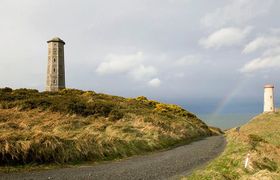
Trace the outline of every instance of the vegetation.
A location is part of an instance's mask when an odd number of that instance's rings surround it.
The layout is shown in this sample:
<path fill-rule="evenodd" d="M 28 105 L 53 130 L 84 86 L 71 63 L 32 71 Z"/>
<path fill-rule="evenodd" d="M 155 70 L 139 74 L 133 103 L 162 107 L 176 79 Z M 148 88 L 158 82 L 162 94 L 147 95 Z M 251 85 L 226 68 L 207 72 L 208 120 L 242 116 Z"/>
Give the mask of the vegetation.
<path fill-rule="evenodd" d="M 228 143 L 226 148 L 223 154 L 208 165 L 204 169 L 195 171 L 192 175 L 183 179 L 197 180 L 236 179 L 255 179 L 280 179 L 280 111 L 275 113 L 268 113 L 262 114 L 254 118 L 248 123 L 246 125 L 242 126 L 239 132 L 234 128 L 226 132 L 226 135 Z M 248 167 L 245 170 L 244 165 L 248 153 L 250 154 Z"/>
<path fill-rule="evenodd" d="M 217 130 L 213 131 L 193 114 L 175 105 L 169 105 L 149 100 L 145 97 L 131 98 L 127 99 L 122 97 L 99 94 L 92 91 L 84 91 L 69 89 L 62 90 L 58 92 L 38 92 L 37 90 L 23 89 L 13 90 L 9 88 L 0 89 L 0 170 L 16 165 L 56 163 L 61 164 L 88 161 L 92 162 L 127 157 L 133 155 L 169 147 L 181 143 L 189 142 L 195 138 L 207 136 L 215 134 Z"/>

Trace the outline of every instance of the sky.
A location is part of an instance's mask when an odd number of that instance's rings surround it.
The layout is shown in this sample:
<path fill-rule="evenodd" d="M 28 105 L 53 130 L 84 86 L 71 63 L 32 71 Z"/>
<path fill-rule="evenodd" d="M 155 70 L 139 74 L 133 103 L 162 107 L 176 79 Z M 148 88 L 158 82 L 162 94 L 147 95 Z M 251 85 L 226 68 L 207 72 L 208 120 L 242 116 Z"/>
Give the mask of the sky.
<path fill-rule="evenodd" d="M 275 84 L 276 104 L 280 104 L 280 70 L 280 0 L 274 0 L 166 0 L 35 0 L 0 0 L 0 87 L 25 88 L 33 88 L 43 91 L 45 87 L 47 66 L 47 40 L 57 36 L 66 42 L 65 49 L 66 87 L 93 91 L 128 97 L 146 96 L 151 99 L 174 104 L 178 104 L 193 112 L 202 114 L 207 113 L 213 114 L 232 113 L 253 113 L 262 111 L 263 95 L 263 85 L 268 84 Z"/>

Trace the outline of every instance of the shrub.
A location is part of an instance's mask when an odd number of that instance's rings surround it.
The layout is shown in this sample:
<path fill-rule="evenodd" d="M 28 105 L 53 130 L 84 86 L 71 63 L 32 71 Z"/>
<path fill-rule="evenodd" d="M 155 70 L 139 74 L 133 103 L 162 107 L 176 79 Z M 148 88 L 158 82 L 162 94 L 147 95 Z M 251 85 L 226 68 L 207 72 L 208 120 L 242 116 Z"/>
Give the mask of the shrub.
<path fill-rule="evenodd" d="M 94 91 L 87 91 L 82 94 L 82 95 L 86 97 L 91 97 L 96 94 Z"/>
<path fill-rule="evenodd" d="M 266 142 L 263 138 L 257 135 L 253 134 L 249 134 L 248 138 L 249 136 L 249 144 L 251 145 L 251 149 L 254 150 L 256 150 L 256 148 L 259 144 L 261 142 Z"/>
<path fill-rule="evenodd" d="M 22 94 L 27 95 L 30 94 L 28 95 L 39 93 L 39 91 L 35 89 L 31 89 L 22 88 L 18 89 L 13 90 L 13 94 Z"/>
<path fill-rule="evenodd" d="M 135 99 L 138 101 L 148 101 L 148 99 L 144 96 L 140 96 Z"/>
<path fill-rule="evenodd" d="M 159 102 L 151 100 L 150 101 L 149 99 L 148 104 L 154 107 L 158 104 L 159 104 Z"/>
<path fill-rule="evenodd" d="M 67 95 L 65 94 L 70 95 L 80 95 L 84 93 L 84 91 L 76 89 L 63 89 L 57 92 L 60 94 Z"/>
<path fill-rule="evenodd" d="M 4 88 L 0 88 L 0 93 L 3 93 L 1 92 L 6 93 L 8 92 L 8 93 L 13 91 L 12 88 L 6 87 Z"/>
<path fill-rule="evenodd" d="M 87 115 L 86 106 L 84 103 L 77 101 L 73 101 L 75 102 L 70 102 L 67 106 L 67 111 L 72 114 L 77 114 L 85 116 Z"/>
<path fill-rule="evenodd" d="M 88 103 L 87 108 L 88 115 L 92 115 L 96 114 L 107 117 L 111 111 L 113 107 L 113 104 L 106 102 L 99 101 L 95 101 L 95 102 Z"/>
<path fill-rule="evenodd" d="M 55 92 L 38 92 L 38 90 L 30 89 L 19 89 L 13 90 L 10 88 L 2 88 L 0 91 L 0 108 L 6 109 L 15 107 L 19 107 L 21 110 L 25 110 L 39 108 L 44 110 L 48 109 L 55 112 L 67 113 L 80 115 L 85 116 L 95 115 L 96 116 L 102 116 L 106 117 L 110 116 L 110 120 L 117 120 L 123 118 L 123 112 L 129 111 L 135 113 L 139 115 L 143 115 L 147 113 L 146 111 L 154 110 L 161 113 L 167 113 L 166 116 L 170 116 L 176 115 L 190 117 L 195 117 L 194 115 L 186 111 L 179 106 L 173 105 L 162 104 L 155 101 L 149 100 L 145 96 L 140 96 L 134 99 L 126 99 L 122 97 L 106 95 L 107 94 L 98 94 L 93 91 L 83 91 L 75 89 L 65 89 Z M 118 110 L 122 108 L 122 112 Z M 138 109 L 141 108 L 141 111 Z"/>
<path fill-rule="evenodd" d="M 23 89 L 17 89 L 12 91 L 14 92 L 11 92 L 11 94 L 14 98 L 14 100 L 21 100 L 28 99 L 32 97 L 33 98 L 39 96 L 39 94 L 38 90 L 33 89 L 29 89 L 21 88 Z"/>
<path fill-rule="evenodd" d="M 118 120 L 122 118 L 123 118 L 124 115 L 121 111 L 117 110 L 113 109 L 115 110 L 112 110 L 109 114 L 109 120 L 112 121 Z"/>
<path fill-rule="evenodd" d="M 52 104 L 52 102 L 48 99 L 44 98 L 40 98 L 36 100 L 35 99 L 36 106 L 44 110 L 49 109 Z"/>
<path fill-rule="evenodd" d="M 0 93 L 0 101 L 14 101 L 16 99 L 15 96 L 14 96 L 9 93 L 10 94 L 6 93 Z"/>
<path fill-rule="evenodd" d="M 263 158 L 259 161 L 255 161 L 254 160 L 253 165 L 262 170 L 266 169 L 273 172 L 276 171 L 277 171 L 278 167 L 277 163 L 274 161 L 266 157 Z"/>
<path fill-rule="evenodd" d="M 37 108 L 37 106 L 35 102 L 31 100 L 27 100 L 22 102 L 21 102 L 19 106 L 21 110 L 33 109 Z"/>
<path fill-rule="evenodd" d="M 4 101 L 0 103 L 0 109 L 8 109 L 12 108 L 16 106 L 14 103 L 11 103 L 9 102 Z"/>

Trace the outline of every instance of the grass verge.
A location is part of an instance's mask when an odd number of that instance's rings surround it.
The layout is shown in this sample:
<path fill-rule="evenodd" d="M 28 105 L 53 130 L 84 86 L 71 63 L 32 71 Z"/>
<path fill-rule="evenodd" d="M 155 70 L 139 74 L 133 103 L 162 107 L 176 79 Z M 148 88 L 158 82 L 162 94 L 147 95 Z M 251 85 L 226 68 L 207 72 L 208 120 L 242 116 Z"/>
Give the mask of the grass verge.
<path fill-rule="evenodd" d="M 280 111 L 275 113 L 266 113 L 255 117 L 251 121 L 240 128 L 239 132 L 235 128 L 227 131 L 226 136 L 228 144 L 223 154 L 208 164 L 204 169 L 195 171 L 194 173 L 182 179 L 195 180 L 236 180 L 243 179 L 260 180 L 258 179 L 276 180 L 280 179 Z M 247 168 L 244 167 L 246 158 L 249 152 L 250 156 Z"/>

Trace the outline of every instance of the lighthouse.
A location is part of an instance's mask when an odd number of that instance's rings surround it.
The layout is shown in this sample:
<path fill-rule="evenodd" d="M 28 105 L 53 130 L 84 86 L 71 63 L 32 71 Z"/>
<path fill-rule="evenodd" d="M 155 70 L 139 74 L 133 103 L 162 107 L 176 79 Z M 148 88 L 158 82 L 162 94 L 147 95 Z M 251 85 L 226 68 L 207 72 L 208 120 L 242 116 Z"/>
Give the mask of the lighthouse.
<path fill-rule="evenodd" d="M 273 112 L 275 111 L 274 102 L 274 85 L 268 84 L 269 85 L 265 85 L 264 88 L 264 112 Z"/>
<path fill-rule="evenodd" d="M 56 37 L 52 39 L 48 41 L 47 40 L 48 46 L 48 61 L 47 74 L 46 91 L 57 91 L 65 88 L 65 75 L 64 56 L 64 48 L 65 42 L 59 38 L 57 37 Z"/>

